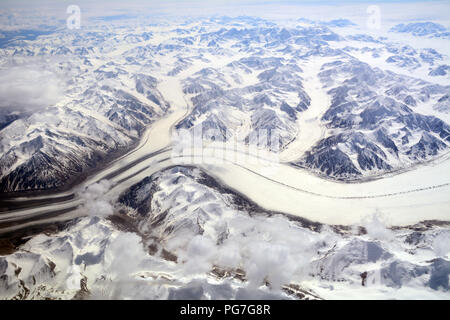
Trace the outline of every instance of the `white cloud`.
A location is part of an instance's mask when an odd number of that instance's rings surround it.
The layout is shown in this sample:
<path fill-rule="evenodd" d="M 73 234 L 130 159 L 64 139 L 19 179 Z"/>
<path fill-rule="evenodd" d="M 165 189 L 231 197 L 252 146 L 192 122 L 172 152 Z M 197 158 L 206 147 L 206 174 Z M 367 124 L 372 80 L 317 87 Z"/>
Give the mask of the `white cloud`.
<path fill-rule="evenodd" d="M 450 253 L 450 232 L 447 230 L 441 232 L 434 238 L 433 243 L 433 249 L 437 256 L 442 257 L 444 257 Z"/>
<path fill-rule="evenodd" d="M 24 65 L 15 66 L 0 70 L 0 108 L 7 108 L 11 111 L 20 111 L 41 109 L 56 103 L 61 97 L 62 93 L 61 82 L 55 74 L 40 67 L 29 64 Z"/>
<path fill-rule="evenodd" d="M 85 201 L 82 209 L 85 209 L 89 215 L 94 216 L 105 217 L 114 214 L 114 209 L 110 199 L 104 194 L 110 189 L 111 185 L 109 181 L 105 180 L 101 180 L 100 182 L 90 185 L 78 195 Z"/>

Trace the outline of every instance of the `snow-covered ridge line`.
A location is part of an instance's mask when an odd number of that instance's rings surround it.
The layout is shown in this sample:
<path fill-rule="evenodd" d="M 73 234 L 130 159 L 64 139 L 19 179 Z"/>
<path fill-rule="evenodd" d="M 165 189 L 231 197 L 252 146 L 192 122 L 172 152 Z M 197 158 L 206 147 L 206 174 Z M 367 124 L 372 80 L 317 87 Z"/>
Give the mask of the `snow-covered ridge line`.
<path fill-rule="evenodd" d="M 87 217 L 76 220 L 66 229 L 55 234 L 34 237 L 17 251 L 0 257 L 0 273 L 5 275 L 0 283 L 1 298 L 37 299 L 42 298 L 117 298 L 199 299 L 204 297 L 235 299 L 253 297 L 279 299 L 334 298 L 356 292 L 359 298 L 415 298 L 445 299 L 448 295 L 448 283 L 444 276 L 449 273 L 448 252 L 448 230 L 438 225 L 424 227 L 387 229 L 377 215 L 364 222 L 364 229 L 343 228 L 337 231 L 321 225 L 305 226 L 303 221 L 291 220 L 282 215 L 272 215 L 218 184 L 201 170 L 193 167 L 174 166 L 157 172 L 139 181 L 121 195 L 117 209 L 122 212 L 107 219 L 103 217 Z M 98 212 L 99 207 L 91 207 L 92 213 Z"/>
<path fill-rule="evenodd" d="M 308 177 L 297 170 L 291 170 L 286 177 L 285 172 L 289 172 L 289 167 L 281 166 L 274 170 L 279 170 L 280 176 L 260 174 L 266 170 L 263 166 L 253 167 L 247 163 L 234 163 L 227 160 L 221 167 L 216 164 L 214 158 L 205 156 L 202 160 L 193 162 L 210 174 L 218 178 L 229 187 L 243 194 L 249 195 L 252 200 L 268 210 L 280 211 L 289 214 L 324 223 L 339 224 L 347 225 L 357 223 L 367 214 L 375 209 L 382 210 L 390 219 L 391 225 L 410 225 L 426 220 L 450 220 L 442 206 L 448 204 L 448 183 L 398 191 L 389 193 L 380 194 L 380 190 L 384 190 L 392 185 L 392 181 L 372 182 L 381 185 L 373 189 L 372 193 L 363 194 L 364 184 L 354 185 L 331 183 L 329 190 L 337 195 L 324 193 L 324 185 L 318 185 L 320 192 L 312 191 L 308 184 L 290 184 L 289 181 L 300 181 Z M 21 209 L 3 214 L 0 220 L 3 226 L 2 233 L 29 226 L 31 222 L 38 225 L 42 220 L 50 221 L 52 215 L 56 214 L 55 220 L 67 219 L 86 214 L 82 205 L 86 201 L 78 197 L 60 204 L 28 209 Z M 190 164 L 195 159 L 189 155 L 182 157 L 172 157 L 170 149 L 163 152 L 156 152 L 149 157 L 145 157 L 143 163 L 135 164 L 125 170 L 119 169 L 115 175 L 110 174 L 111 190 L 107 192 L 116 198 L 129 186 L 151 172 L 156 172 L 177 164 Z M 263 183 L 259 182 L 251 185 L 260 187 L 249 189 L 239 181 L 250 181 L 261 178 Z M 236 169 L 243 169 L 246 174 L 246 180 L 234 179 Z M 424 198 L 433 199 L 434 204 L 428 205 L 428 209 L 424 212 L 422 202 Z M 323 202 L 316 203 L 311 197 L 339 200 L 339 202 Z M 370 203 L 379 198 L 391 198 L 385 205 L 375 202 L 375 206 Z M 264 196 L 268 190 L 279 190 L 270 197 Z M 351 208 L 344 217 L 340 213 L 344 208 Z M 284 201 L 279 198 L 282 196 L 289 197 L 290 201 Z M 391 209 L 392 202 L 398 205 L 396 210 Z M 341 188 L 334 190 L 330 187 L 334 185 Z M 439 166 L 434 168 L 439 172 L 443 170 Z M 403 210 L 408 210 L 409 214 L 405 215 Z M 289 176 L 289 180 L 279 180 Z M 214 164 L 211 170 L 209 163 Z M 319 212 L 327 212 L 326 216 Z M 404 202 L 404 207 L 398 206 Z M 418 198 L 417 193 L 423 194 Z"/>

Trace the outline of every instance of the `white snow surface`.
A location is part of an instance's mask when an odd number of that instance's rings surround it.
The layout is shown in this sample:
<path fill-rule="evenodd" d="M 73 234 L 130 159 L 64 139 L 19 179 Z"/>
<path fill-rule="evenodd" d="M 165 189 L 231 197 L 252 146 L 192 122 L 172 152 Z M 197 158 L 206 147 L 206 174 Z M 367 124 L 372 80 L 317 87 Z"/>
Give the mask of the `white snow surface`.
<path fill-rule="evenodd" d="M 312 104 L 293 121 L 277 108 L 274 113 L 288 130 L 286 137 L 292 138 L 279 155 L 260 149 L 257 156 L 245 154 L 250 146 L 243 144 L 234 146 L 208 141 L 202 151 L 189 146 L 175 152 L 174 127 L 192 112 L 194 95 L 182 92 L 190 78 L 209 67 L 218 72 L 217 83 L 231 89 L 241 89 L 258 84 L 260 71 L 248 73 L 232 64 L 249 56 L 264 58 L 283 57 L 284 42 L 260 44 L 248 48 L 236 46 L 241 39 L 225 40 L 219 45 L 208 47 L 208 38 L 193 37 L 193 43 L 178 49 L 169 49 L 180 44 L 181 34 L 174 29 L 180 25 L 118 27 L 104 26 L 100 45 L 86 55 L 92 65 L 82 65 L 85 56 L 58 58 L 53 71 L 63 78 L 64 97 L 27 118 L 16 120 L 1 130 L 0 157 L 13 149 L 14 161 L 2 168 L 2 176 L 14 171 L 34 156 L 34 151 L 19 148 L 23 143 L 43 135 L 44 129 L 63 135 L 65 139 L 45 140 L 60 153 L 67 151 L 74 159 L 90 158 L 95 150 L 107 153 L 106 146 L 127 147 L 139 137 L 136 130 L 128 130 L 107 117 L 117 98 L 110 89 L 120 89 L 153 112 L 137 146 L 88 178 L 72 190 L 48 196 L 22 197 L 16 201 L 49 198 L 75 193 L 75 199 L 59 203 L 1 213 L 0 223 L 10 223 L 1 233 L 45 223 L 72 220 L 61 232 L 33 236 L 13 253 L 0 254 L 0 299 L 84 298 L 135 299 L 238 299 L 255 298 L 298 299 L 450 299 L 448 277 L 450 273 L 450 160 L 445 152 L 428 161 L 404 164 L 407 168 L 375 178 L 348 183 L 328 179 L 290 164 L 332 133 L 320 119 L 332 102 L 317 74 L 324 63 L 333 61 L 333 57 L 316 55 L 298 62 L 303 87 Z M 388 34 L 388 40 L 376 45 L 354 41 L 330 41 L 332 49 L 351 46 L 350 55 L 371 65 L 445 86 L 449 84 L 449 77 L 428 77 L 429 65 L 423 62 L 419 68 L 403 67 L 387 62 L 387 47 L 407 40 Z M 51 49 L 74 38 L 71 34 L 43 37 L 42 42 L 24 41 L 19 52 L 0 48 L 3 70 L 16 60 L 23 68 L 34 61 L 44 64 L 50 61 L 26 59 L 26 49 L 38 56 L 41 48 Z M 220 105 L 212 113 L 243 137 L 252 130 L 253 109 L 225 108 Z M 154 76 L 157 84 L 152 92 L 165 98 L 161 106 L 136 90 L 135 76 L 139 74 Z M 259 208 L 252 210 L 238 207 L 230 195 L 201 181 L 203 171 L 220 185 L 246 197 Z M 414 108 L 419 114 L 436 116 L 449 124 L 450 113 L 434 108 L 438 95 Z M 448 41 L 428 39 L 420 47 L 415 37 L 411 46 L 421 49 L 435 45 L 444 58 L 435 59 L 437 64 L 449 63 Z M 150 205 L 144 212 L 118 201 L 135 186 L 151 176 L 153 180 L 140 186 L 135 201 Z M 292 107 L 299 101 L 295 94 L 270 88 L 273 101 L 288 101 Z M 205 26 L 218 32 L 220 25 L 209 21 L 186 24 L 183 31 L 195 33 Z M 83 147 L 66 138 L 75 136 L 85 139 L 95 138 L 100 144 Z M 39 218 L 44 213 L 74 207 L 78 209 L 52 217 Z M 302 218 L 322 225 L 314 229 L 301 224 Z M 375 57 L 362 49 L 372 45 L 381 56 Z M 150 40 L 143 40 L 141 32 L 153 32 Z M 111 221 L 126 215 L 124 225 Z M 411 142 L 417 143 L 422 135 L 414 133 Z M 111 174 L 133 163 L 122 172 L 109 179 Z M 257 96 L 251 91 L 245 96 L 249 101 Z M 300 45 L 294 45 L 298 55 L 305 49 Z M 108 72 L 117 73 L 115 79 L 108 79 Z M 125 113 L 124 121 L 136 122 Z M 196 168 L 171 168 L 176 165 Z M 205 121 L 206 113 L 196 119 Z M 62 159 L 62 165 L 69 165 L 68 160 Z M 393 134 L 401 128 L 391 127 Z"/>

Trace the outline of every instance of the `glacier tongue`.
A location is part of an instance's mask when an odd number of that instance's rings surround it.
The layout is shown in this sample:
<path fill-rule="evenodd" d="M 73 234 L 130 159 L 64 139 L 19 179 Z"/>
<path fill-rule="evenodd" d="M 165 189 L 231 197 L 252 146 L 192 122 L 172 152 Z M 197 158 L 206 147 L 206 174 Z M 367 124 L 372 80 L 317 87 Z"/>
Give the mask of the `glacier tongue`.
<path fill-rule="evenodd" d="M 448 212 L 448 148 L 450 144 L 449 79 L 449 55 L 447 42 L 433 50 L 409 41 L 408 34 L 430 40 L 433 45 L 446 39 L 446 31 L 434 23 L 399 25 L 380 37 L 354 33 L 354 23 L 344 19 L 322 22 L 295 20 L 285 24 L 251 17 L 218 17 L 184 21 L 91 24 L 72 32 L 57 29 L 16 38 L 0 42 L 0 193 L 24 196 L 11 201 L 20 208 L 0 214 L 1 232 L 21 229 L 37 235 L 21 237 L 19 233 L 0 240 L 0 299 L 129 299 L 259 299 L 416 298 L 449 299 L 450 254 Z M 250 147 L 264 147 L 264 160 L 281 148 L 279 171 L 272 176 L 260 164 L 216 163 L 189 163 L 188 156 L 173 160 L 172 128 L 185 134 L 201 127 L 205 144 L 213 151 L 224 142 L 239 140 L 241 144 L 232 157 Z M 274 146 L 252 139 L 257 132 L 277 133 Z M 23 191 L 51 191 L 51 196 L 26 197 Z M 401 33 L 402 41 L 393 41 L 395 33 Z M 387 216 L 372 211 L 386 208 Z M 85 182 L 74 189 L 69 188 L 85 178 Z M 71 220 L 60 228 L 61 220 Z M 406 175 L 393 175 L 410 169 Z M 15 32 L 0 34 L 15 37 Z"/>

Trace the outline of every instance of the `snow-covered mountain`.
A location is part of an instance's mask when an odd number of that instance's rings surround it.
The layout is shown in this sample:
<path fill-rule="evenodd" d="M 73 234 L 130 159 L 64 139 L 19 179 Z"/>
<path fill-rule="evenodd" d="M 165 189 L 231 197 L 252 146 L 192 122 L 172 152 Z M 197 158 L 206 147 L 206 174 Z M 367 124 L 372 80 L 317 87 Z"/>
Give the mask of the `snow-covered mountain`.
<path fill-rule="evenodd" d="M 126 67 L 127 59 L 120 57 L 120 64 L 99 52 L 107 51 L 108 39 L 104 33 L 94 34 L 86 33 L 87 37 L 81 40 L 82 35 L 59 34 L 47 39 L 31 42 L 28 51 L 39 57 L 29 60 L 23 58 L 24 48 L 9 47 L 3 50 L 6 56 L 10 55 L 14 58 L 4 58 L 1 69 L 5 72 L 12 67 L 22 70 L 30 67 L 32 62 L 36 72 L 49 71 L 49 77 L 58 77 L 62 92 L 58 100 L 47 106 L 45 101 L 37 108 L 28 108 L 26 102 L 18 101 L 4 106 L 1 111 L 4 118 L 2 123 L 1 142 L 2 151 L 0 159 L 1 192 L 32 190 L 59 189 L 68 186 L 86 172 L 98 166 L 107 159 L 128 149 L 137 142 L 140 136 L 148 125 L 166 113 L 170 107 L 157 88 L 158 80 L 149 74 L 143 74 Z M 23 107 L 18 103 L 25 103 L 25 111 L 11 120 L 18 107 Z M 72 44 L 54 49 L 55 43 L 68 40 Z M 144 32 L 139 41 L 149 40 Z M 128 35 L 123 35 L 123 41 L 129 41 Z"/>
<path fill-rule="evenodd" d="M 450 144 L 450 52 L 432 41 L 446 41 L 446 28 L 433 23 L 398 25 L 386 33 L 368 34 L 350 19 L 273 21 L 260 18 L 215 16 L 211 18 L 176 19 L 160 22 L 136 21 L 132 24 L 98 19 L 78 30 L 44 27 L 42 31 L 3 32 L 0 41 L 0 222 L 0 299 L 33 299 L 140 298 L 163 299 L 257 299 L 400 298 L 449 298 L 449 221 L 421 219 L 413 223 L 390 224 L 382 213 L 366 212 L 368 218 L 352 224 L 327 222 L 330 217 L 322 208 L 322 201 L 364 201 L 368 208 L 375 208 L 386 199 L 388 215 L 398 215 L 397 196 L 425 191 L 440 193 L 442 203 L 419 203 L 420 208 L 449 211 L 447 171 L 435 182 L 426 169 L 447 161 Z M 176 154 L 176 136 L 194 134 L 200 129 L 203 145 L 213 149 L 234 142 L 245 147 L 259 147 L 276 154 L 284 169 L 277 175 L 265 174 L 262 167 L 233 162 L 196 165 L 189 155 Z M 276 197 L 304 211 L 294 215 L 280 209 L 268 209 L 242 190 L 248 176 L 278 187 L 261 191 L 260 199 Z M 387 191 L 376 185 L 355 196 L 359 185 L 418 168 L 425 168 L 426 182 L 405 181 Z M 407 40 L 410 35 L 429 37 L 423 47 Z M 351 215 L 352 206 L 345 202 L 335 216 Z M 223 177 L 227 174 L 238 182 L 232 188 Z M 298 199 L 309 199 L 313 205 L 305 206 Z M 266 143 L 269 137 L 276 137 L 275 143 Z M 290 198 L 297 191 L 303 198 Z M 349 191 L 344 185 L 358 186 Z M 179 161 L 167 164 L 177 156 Z"/>
<path fill-rule="evenodd" d="M 244 196 L 224 187 L 221 183 L 197 168 L 176 166 L 147 177 L 124 192 L 115 205 L 120 214 L 108 218 L 86 217 L 74 221 L 63 231 L 34 237 L 15 252 L 0 257 L 0 298 L 37 299 L 53 298 L 78 299 L 116 298 L 161 299 L 317 299 L 361 295 L 372 298 L 409 298 L 419 295 L 423 298 L 448 298 L 450 265 L 448 258 L 449 225 L 430 222 L 405 228 L 387 229 L 377 215 L 367 220 L 361 228 L 324 225 L 262 209 Z"/>

